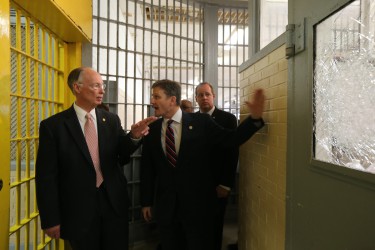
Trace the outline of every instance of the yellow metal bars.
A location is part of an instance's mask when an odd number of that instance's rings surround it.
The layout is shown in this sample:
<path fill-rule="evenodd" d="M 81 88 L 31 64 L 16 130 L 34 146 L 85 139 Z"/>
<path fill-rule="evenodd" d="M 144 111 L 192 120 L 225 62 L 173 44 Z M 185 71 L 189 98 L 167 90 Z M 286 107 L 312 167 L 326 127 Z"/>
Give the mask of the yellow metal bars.
<path fill-rule="evenodd" d="M 10 135 L 10 153 L 11 157 L 10 166 L 11 171 L 10 190 L 10 216 L 9 249 L 58 249 L 59 245 L 44 235 L 40 229 L 35 192 L 35 164 L 38 145 L 38 129 L 40 121 L 62 110 L 63 106 L 64 81 L 64 43 L 37 21 L 30 17 L 18 6 L 11 3 L 10 19 L 11 65 L 10 117 L 11 122 Z"/>
<path fill-rule="evenodd" d="M 0 192 L 0 237 L 0 249 L 8 249 L 8 243 L 9 239 L 8 235 L 9 227 L 9 206 L 10 194 L 9 190 L 10 174 L 9 176 L 10 168 L 10 146 L 9 142 L 10 138 L 10 118 L 9 114 L 10 108 L 10 52 L 9 48 L 10 46 L 10 30 L 9 1 L 0 1 L 0 45 L 1 43 L 0 50 L 1 57 L 0 64 L 0 83 L 1 87 L 0 96 L 0 151 L 0 187 L 2 185 Z"/>

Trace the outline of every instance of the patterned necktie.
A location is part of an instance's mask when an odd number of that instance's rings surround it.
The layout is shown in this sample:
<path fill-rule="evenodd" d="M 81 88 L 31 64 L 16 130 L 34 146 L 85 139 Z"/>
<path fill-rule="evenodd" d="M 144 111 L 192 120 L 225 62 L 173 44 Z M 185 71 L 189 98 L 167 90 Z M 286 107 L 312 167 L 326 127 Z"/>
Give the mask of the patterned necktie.
<path fill-rule="evenodd" d="M 174 133 L 172 128 L 171 125 L 173 122 L 173 120 L 169 120 L 167 123 L 166 136 L 165 140 L 166 154 L 167 158 L 169 163 L 174 167 L 176 166 L 177 158 L 176 150 L 175 146 L 175 142 Z"/>
<path fill-rule="evenodd" d="M 96 187 L 99 187 L 103 181 L 103 177 L 101 172 L 100 165 L 98 146 L 98 139 L 94 123 L 93 122 L 91 114 L 87 113 L 85 117 L 86 117 L 86 122 L 84 126 L 84 130 L 86 142 L 93 162 L 96 174 Z"/>

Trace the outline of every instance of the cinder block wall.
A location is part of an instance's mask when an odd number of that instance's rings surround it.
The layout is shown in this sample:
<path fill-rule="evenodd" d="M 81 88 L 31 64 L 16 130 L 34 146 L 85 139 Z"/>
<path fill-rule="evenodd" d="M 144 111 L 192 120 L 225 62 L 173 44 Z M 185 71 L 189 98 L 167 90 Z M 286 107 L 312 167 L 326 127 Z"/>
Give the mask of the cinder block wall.
<path fill-rule="evenodd" d="M 241 84 L 240 88 L 241 98 L 241 103 L 250 100 L 255 88 L 264 88 L 266 96 L 266 106 L 264 116 L 267 125 L 250 140 L 246 144 L 242 145 L 240 150 L 239 195 L 239 250 L 284 250 L 285 236 L 285 225 L 286 161 L 287 105 L 287 61 L 285 57 L 285 45 L 282 45 L 245 69 L 240 74 Z M 241 110 L 241 120 L 245 117 L 248 111 L 243 104 Z"/>

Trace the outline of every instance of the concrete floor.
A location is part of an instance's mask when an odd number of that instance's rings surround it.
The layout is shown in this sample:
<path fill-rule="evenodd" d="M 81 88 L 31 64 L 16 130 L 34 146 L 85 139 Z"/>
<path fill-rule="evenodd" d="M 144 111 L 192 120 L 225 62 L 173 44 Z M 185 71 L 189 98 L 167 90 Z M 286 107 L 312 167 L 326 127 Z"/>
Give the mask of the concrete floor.
<path fill-rule="evenodd" d="M 223 239 L 222 250 L 227 250 L 227 245 L 230 244 L 236 243 L 238 238 L 237 213 L 237 211 L 236 206 L 230 206 L 230 205 L 227 207 L 226 220 L 223 231 Z M 153 239 L 153 240 L 144 241 L 135 243 L 131 246 L 130 246 L 129 250 L 157 250 L 158 241 L 157 239 Z"/>
<path fill-rule="evenodd" d="M 236 243 L 237 241 L 237 232 L 238 228 L 236 223 L 228 223 L 230 222 L 226 223 L 224 227 L 223 238 L 223 245 L 222 250 L 226 250 L 228 244 Z M 151 240 L 149 241 L 145 241 L 136 243 L 128 249 L 131 250 L 157 250 L 158 241 L 156 240 Z"/>

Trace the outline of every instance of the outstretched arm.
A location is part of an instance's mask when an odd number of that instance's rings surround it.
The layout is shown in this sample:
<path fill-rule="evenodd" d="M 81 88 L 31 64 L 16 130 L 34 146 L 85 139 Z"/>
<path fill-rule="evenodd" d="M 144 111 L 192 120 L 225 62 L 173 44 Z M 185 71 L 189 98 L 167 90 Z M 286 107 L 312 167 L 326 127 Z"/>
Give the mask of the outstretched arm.
<path fill-rule="evenodd" d="M 241 122 L 237 129 L 236 138 L 238 145 L 240 145 L 247 141 L 254 134 L 260 129 L 264 126 L 264 122 L 262 118 L 263 113 L 265 104 L 265 97 L 263 89 L 256 89 L 251 101 L 247 101 L 246 104 L 250 112 L 250 116 L 246 119 Z"/>

